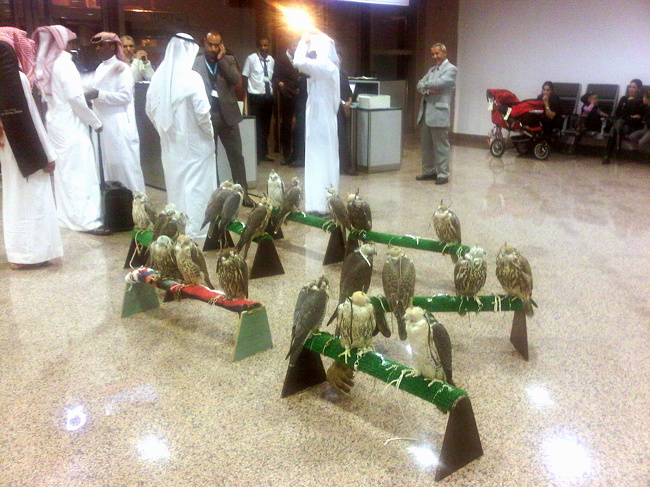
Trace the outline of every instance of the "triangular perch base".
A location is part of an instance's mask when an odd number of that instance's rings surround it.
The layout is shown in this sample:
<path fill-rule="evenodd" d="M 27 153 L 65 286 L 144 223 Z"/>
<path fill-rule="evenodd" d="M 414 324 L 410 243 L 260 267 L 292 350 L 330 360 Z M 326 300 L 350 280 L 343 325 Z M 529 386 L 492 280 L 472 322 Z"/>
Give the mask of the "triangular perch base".
<path fill-rule="evenodd" d="M 442 480 L 469 463 L 483 455 L 483 451 L 472 407 L 468 396 L 461 396 L 454 405 L 450 413 L 438 461 L 438 465 L 434 481 Z"/>
<path fill-rule="evenodd" d="M 222 234 L 221 238 L 217 238 L 216 233 L 215 225 L 215 221 L 210 223 L 210 224 L 203 248 L 203 251 L 220 250 L 227 248 L 233 248 L 235 245 L 233 241 L 229 231 L 227 230 Z"/>
<path fill-rule="evenodd" d="M 240 318 L 233 357 L 233 361 L 238 361 L 273 347 L 272 339 L 265 307 L 261 307 L 242 312 Z"/>
<path fill-rule="evenodd" d="M 273 239 L 269 238 L 262 238 L 258 243 L 257 248 L 252 267 L 251 268 L 249 278 L 253 279 L 284 274 L 285 273 L 274 243 Z"/>
<path fill-rule="evenodd" d="M 135 238 L 132 238 L 131 243 L 125 260 L 124 269 L 137 268 L 146 265 L 149 255 L 149 250 L 147 246 L 141 245 L 136 244 Z M 138 248 L 143 249 L 138 252 Z"/>
<path fill-rule="evenodd" d="M 159 300 L 155 289 L 150 285 L 138 283 L 127 283 L 123 303 L 121 317 L 126 318 L 135 314 L 157 308 L 160 306 Z"/>
<path fill-rule="evenodd" d="M 529 359 L 529 354 L 527 334 L 526 313 L 521 310 L 515 310 L 513 320 L 511 331 L 510 340 L 514 347 L 527 362 Z"/>
<path fill-rule="evenodd" d="M 303 348 L 294 365 L 288 367 L 281 395 L 284 398 L 326 381 L 326 373 L 320 356 L 321 355 L 306 348 Z"/>
<path fill-rule="evenodd" d="M 344 261 L 346 247 L 344 237 L 340 227 L 336 226 L 334 230 L 331 232 L 323 263 L 323 265 L 327 265 Z"/>

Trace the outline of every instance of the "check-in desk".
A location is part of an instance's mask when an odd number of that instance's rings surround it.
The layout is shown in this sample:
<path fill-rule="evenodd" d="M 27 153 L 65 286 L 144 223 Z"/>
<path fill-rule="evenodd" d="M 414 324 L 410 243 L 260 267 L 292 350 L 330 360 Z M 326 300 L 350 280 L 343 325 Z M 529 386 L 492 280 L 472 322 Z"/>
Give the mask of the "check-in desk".
<path fill-rule="evenodd" d="M 161 158 L 161 151 L 159 135 L 146 114 L 145 108 L 146 104 L 146 95 L 150 82 L 137 82 L 135 86 L 135 97 L 134 102 L 135 106 L 136 122 L 140 139 L 140 149 L 141 165 L 146 185 L 161 189 L 166 189 Z M 255 116 L 245 116 L 239 125 L 242 142 L 242 150 L 245 162 L 247 181 L 249 187 L 254 189 L 257 185 L 257 162 L 255 129 Z M 232 178 L 229 164 L 223 144 L 219 141 L 217 149 L 217 163 L 219 178 L 221 182 Z"/>
<path fill-rule="evenodd" d="M 369 173 L 399 170 L 401 166 L 402 146 L 402 108 L 368 108 L 354 107 L 352 113 L 352 156 L 358 171 Z"/>

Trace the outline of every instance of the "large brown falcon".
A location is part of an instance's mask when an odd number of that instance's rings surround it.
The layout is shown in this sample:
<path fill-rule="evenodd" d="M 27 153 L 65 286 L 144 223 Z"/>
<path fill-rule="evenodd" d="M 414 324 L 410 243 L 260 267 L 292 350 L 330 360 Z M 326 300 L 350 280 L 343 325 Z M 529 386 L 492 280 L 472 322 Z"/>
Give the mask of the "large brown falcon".
<path fill-rule="evenodd" d="M 245 260 L 251 243 L 253 239 L 258 237 L 264 233 L 270 217 L 272 209 L 272 206 L 269 198 L 263 197 L 253 210 L 250 213 L 245 226 L 236 245 L 235 250 L 238 254 L 244 249 L 243 259 Z"/>
<path fill-rule="evenodd" d="M 438 240 L 446 244 L 461 244 L 461 227 L 460 222 L 455 213 L 451 210 L 441 201 L 433 215 L 433 223 Z M 455 255 L 451 255 L 452 260 L 454 263 L 458 261 L 458 257 Z"/>
<path fill-rule="evenodd" d="M 372 231 L 372 213 L 369 204 L 359 196 L 359 189 L 356 193 L 348 195 L 347 204 L 347 211 L 351 227 L 360 232 Z"/>
<path fill-rule="evenodd" d="M 472 247 L 465 255 L 460 257 L 454 268 L 454 281 L 456 290 L 458 295 L 463 296 L 472 297 L 477 295 L 486 282 L 487 272 L 487 263 L 485 259 L 486 253 L 481 247 Z"/>
<path fill-rule="evenodd" d="M 158 272 L 162 279 L 167 279 L 180 280 L 183 278 L 176 264 L 174 243 L 167 235 L 161 235 L 156 241 L 152 241 L 149 250 L 149 255 L 148 266 Z"/>
<path fill-rule="evenodd" d="M 186 226 L 188 219 L 187 215 L 179 210 L 177 210 L 174 204 L 168 204 L 165 208 L 158 216 L 154 225 L 152 241 L 156 241 L 160 235 L 166 235 L 175 242 L 178 235 L 185 234 Z"/>
<path fill-rule="evenodd" d="M 289 186 L 284 193 L 275 229 L 276 234 L 289 213 L 299 211 L 300 209 L 300 204 L 302 197 L 302 189 L 298 178 L 294 176 Z"/>
<path fill-rule="evenodd" d="M 205 227 L 208 223 L 214 222 L 219 216 L 220 218 L 227 197 L 233 192 L 233 184 L 231 180 L 227 180 L 221 184 L 219 188 L 213 192 L 211 196 L 205 211 L 205 217 L 201 228 Z"/>
<path fill-rule="evenodd" d="M 327 190 L 326 199 L 327 197 L 327 206 L 330 213 L 332 221 L 340 228 L 345 242 L 346 235 L 346 231 L 351 228 L 346 204 L 332 185 Z"/>
<path fill-rule="evenodd" d="M 294 365 L 306 341 L 313 333 L 317 332 L 324 319 L 328 300 L 330 293 L 329 282 L 326 276 L 324 275 L 319 278 L 309 283 L 303 287 L 298 296 L 294 312 L 291 343 L 290 349 L 286 357 L 290 359 L 290 366 Z"/>
<path fill-rule="evenodd" d="M 335 334 L 340 340 L 341 345 L 346 349 L 343 355 L 347 361 L 351 349 L 357 349 L 357 356 L 362 355 L 366 352 L 372 350 L 372 339 L 376 326 L 374 308 L 365 292 L 358 291 L 353 294 L 337 307 L 337 315 L 338 319 Z"/>
<path fill-rule="evenodd" d="M 407 337 L 406 328 L 404 317 L 405 310 L 410 306 L 415 290 L 415 282 L 416 278 L 415 267 L 412 261 L 401 248 L 389 245 L 387 259 L 382 270 L 382 279 L 384 292 L 385 296 L 388 301 L 390 309 L 393 312 L 398 324 L 398 329 L 400 340 L 405 340 Z"/>
<path fill-rule="evenodd" d="M 216 271 L 218 276 L 221 289 L 229 299 L 248 299 L 248 267 L 245 260 L 230 250 L 228 253 L 224 252 L 220 255 L 217 262 Z"/>
<path fill-rule="evenodd" d="M 210 280 L 205 258 L 203 253 L 196 243 L 188 235 L 179 235 L 176 240 L 175 249 L 175 255 L 178 268 L 182 275 L 184 284 L 188 286 L 192 286 L 201 284 L 214 290 L 214 288 Z"/>
<path fill-rule="evenodd" d="M 132 215 L 135 227 L 140 230 L 145 231 L 152 231 L 157 217 L 155 208 L 148 196 L 144 193 L 136 191 L 133 195 Z"/>
<path fill-rule="evenodd" d="M 216 234 L 214 238 L 219 241 L 227 230 L 227 226 L 236 219 L 242 205 L 244 198 L 245 192 L 242 186 L 238 184 L 234 184 L 230 193 L 226 196 L 218 222 L 216 226 Z"/>
<path fill-rule="evenodd" d="M 509 296 L 520 298 L 523 302 L 526 315 L 533 316 L 533 305 L 537 306 L 531 297 L 533 288 L 533 282 L 532 271 L 529 263 L 525 257 L 519 253 L 515 247 L 506 243 L 500 249 L 496 261 L 496 275 L 501 285 Z"/>

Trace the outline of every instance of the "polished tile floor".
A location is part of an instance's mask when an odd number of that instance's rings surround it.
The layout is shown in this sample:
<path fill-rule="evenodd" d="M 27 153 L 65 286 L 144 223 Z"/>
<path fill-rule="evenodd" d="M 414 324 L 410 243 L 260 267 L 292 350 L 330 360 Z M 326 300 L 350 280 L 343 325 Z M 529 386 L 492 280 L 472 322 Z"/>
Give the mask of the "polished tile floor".
<path fill-rule="evenodd" d="M 324 384 L 287 399 L 280 399 L 295 300 L 302 285 L 323 273 L 330 277 L 336 299 L 340 265 L 321 266 L 328 237 L 323 231 L 289 222 L 277 247 L 287 274 L 251 281 L 250 295 L 266 304 L 275 348 L 239 362 L 232 362 L 237 316 L 197 301 L 174 302 L 123 320 L 120 315 L 125 286 L 123 266 L 130 238 L 126 233 L 101 238 L 63 230 L 65 258 L 49 268 L 11 271 L 2 247 L 0 262 L 0 486 L 317 486 L 432 485 L 447 418 L 430 404 L 360 373 L 350 398 L 339 398 Z M 534 298 L 540 306 L 528 324 L 530 360 L 524 362 L 509 342 L 512 313 L 437 314 L 449 330 L 454 348 L 454 379 L 470 395 L 485 454 L 439 484 L 458 486 L 647 486 L 650 481 L 650 166 L 639 161 L 602 166 L 597 158 L 554 154 L 544 163 L 509 152 L 501 159 L 490 158 L 484 148 L 453 147 L 451 182 L 443 187 L 413 180 L 419 168 L 417 145 L 408 144 L 401 171 L 341 178 L 341 192 L 357 191 L 372 205 L 375 231 L 433 237 L 430 216 L 441 198 L 450 203 L 462 222 L 464 243 L 483 246 L 488 252 L 489 276 L 483 294 L 502 291 L 494 273 L 496 250 L 506 241 L 513 244 L 530 260 L 535 280 Z M 416 294 L 453 293 L 453 266 L 447 256 L 410 250 L 418 271 Z M 375 345 L 386 355 L 408 362 L 404 342 L 379 337 Z M 303 171 L 265 162 L 259 167 L 262 182 L 272 166 L 286 179 Z M 380 247 L 370 293 L 381 293 L 381 268 L 386 250 Z M 163 191 L 149 190 L 159 208 L 166 201 Z M 213 251 L 207 255 L 212 270 L 216 262 Z"/>

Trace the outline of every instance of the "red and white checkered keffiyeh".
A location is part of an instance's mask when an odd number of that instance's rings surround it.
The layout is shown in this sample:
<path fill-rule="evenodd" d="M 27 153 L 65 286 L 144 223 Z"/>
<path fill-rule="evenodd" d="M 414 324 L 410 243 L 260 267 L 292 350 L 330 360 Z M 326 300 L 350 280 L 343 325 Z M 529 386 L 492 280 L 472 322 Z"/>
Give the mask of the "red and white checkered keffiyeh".
<path fill-rule="evenodd" d="M 67 28 L 60 25 L 44 26 L 38 28 L 33 32 L 32 37 L 36 43 L 38 54 L 36 60 L 35 74 L 37 86 L 44 95 L 51 96 L 51 81 L 53 65 L 61 53 L 66 48 L 69 41 L 77 38 L 77 35 Z"/>
<path fill-rule="evenodd" d="M 28 78 L 32 87 L 35 77 L 35 43 L 27 37 L 26 32 L 16 28 L 4 26 L 0 28 L 0 40 L 9 43 L 16 53 L 22 70 Z"/>

